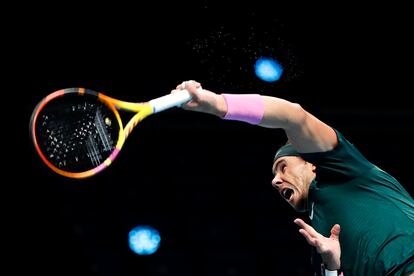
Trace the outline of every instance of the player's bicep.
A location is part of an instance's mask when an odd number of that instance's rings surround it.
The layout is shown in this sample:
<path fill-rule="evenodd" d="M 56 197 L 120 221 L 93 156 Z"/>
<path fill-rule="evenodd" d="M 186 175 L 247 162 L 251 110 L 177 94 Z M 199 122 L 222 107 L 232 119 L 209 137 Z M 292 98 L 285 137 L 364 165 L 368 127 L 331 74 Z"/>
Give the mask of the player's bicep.
<path fill-rule="evenodd" d="M 262 96 L 265 110 L 263 118 L 259 125 L 264 127 L 275 128 L 280 128 L 284 129 L 290 141 L 297 150 L 305 153 L 327 151 L 333 149 L 337 143 L 337 137 L 335 131 L 330 127 L 305 110 L 298 104 L 279 98 L 266 96 Z"/>

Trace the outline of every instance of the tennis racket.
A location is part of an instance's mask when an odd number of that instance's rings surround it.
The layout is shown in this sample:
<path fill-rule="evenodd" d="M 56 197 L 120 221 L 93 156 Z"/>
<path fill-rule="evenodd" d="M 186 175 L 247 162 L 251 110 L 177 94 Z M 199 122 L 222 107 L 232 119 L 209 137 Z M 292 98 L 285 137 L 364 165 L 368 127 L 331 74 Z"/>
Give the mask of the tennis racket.
<path fill-rule="evenodd" d="M 125 102 L 85 88 L 68 88 L 53 92 L 40 101 L 32 113 L 30 124 L 30 130 L 35 149 L 45 164 L 55 172 L 65 177 L 81 179 L 95 175 L 109 166 L 118 155 L 130 133 L 139 122 L 150 115 L 190 101 L 191 97 L 187 90 L 180 90 L 174 93 L 142 103 Z M 119 110 L 131 111 L 135 113 L 124 128 Z"/>

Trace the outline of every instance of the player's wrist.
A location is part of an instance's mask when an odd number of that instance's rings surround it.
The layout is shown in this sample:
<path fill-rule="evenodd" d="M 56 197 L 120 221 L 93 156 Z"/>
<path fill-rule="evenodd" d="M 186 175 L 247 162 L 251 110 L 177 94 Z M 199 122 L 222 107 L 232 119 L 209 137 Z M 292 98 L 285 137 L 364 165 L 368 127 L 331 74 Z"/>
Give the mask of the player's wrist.
<path fill-rule="evenodd" d="M 262 97 L 258 94 L 221 94 L 225 102 L 227 109 L 227 111 L 222 119 L 230 120 L 234 120 L 241 121 L 256 125 L 262 121 L 264 114 L 264 103 Z"/>
<path fill-rule="evenodd" d="M 333 271 L 335 270 L 339 270 L 340 269 L 340 265 L 338 265 L 330 263 L 325 263 L 324 266 L 325 269 Z"/>
<path fill-rule="evenodd" d="M 323 254 L 322 255 L 322 259 L 324 264 L 324 268 L 332 271 L 337 270 L 339 270 L 341 265 L 340 262 L 340 255 L 338 256 L 336 255 L 338 254 L 332 251 L 330 251 Z"/>
<path fill-rule="evenodd" d="M 215 101 L 215 110 L 214 114 L 221 118 L 224 118 L 226 115 L 228 111 L 228 109 L 226 101 L 223 95 L 219 94 L 216 94 Z"/>
<path fill-rule="evenodd" d="M 325 276 L 329 276 L 336 275 L 340 274 L 338 273 L 340 269 L 340 265 L 335 263 L 336 262 L 330 262 L 326 263 L 326 261 L 323 265 L 325 272 Z"/>

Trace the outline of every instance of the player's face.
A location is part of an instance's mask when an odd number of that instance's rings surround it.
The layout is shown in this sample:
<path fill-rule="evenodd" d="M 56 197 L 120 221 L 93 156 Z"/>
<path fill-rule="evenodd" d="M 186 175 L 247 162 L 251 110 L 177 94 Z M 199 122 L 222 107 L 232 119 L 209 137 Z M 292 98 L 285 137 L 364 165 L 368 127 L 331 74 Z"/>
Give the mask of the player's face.
<path fill-rule="evenodd" d="M 277 159 L 273 166 L 272 170 L 275 176 L 272 181 L 272 186 L 276 188 L 281 196 L 297 211 L 306 211 L 306 205 L 309 187 L 312 181 L 315 177 L 315 166 L 299 157 L 293 156 L 285 156 Z"/>

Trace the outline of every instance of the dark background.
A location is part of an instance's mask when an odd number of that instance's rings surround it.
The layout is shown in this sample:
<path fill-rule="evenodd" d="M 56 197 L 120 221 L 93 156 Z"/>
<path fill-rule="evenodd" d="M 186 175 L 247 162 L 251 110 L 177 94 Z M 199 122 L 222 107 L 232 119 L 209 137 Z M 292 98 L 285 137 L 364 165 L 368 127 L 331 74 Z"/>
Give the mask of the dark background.
<path fill-rule="evenodd" d="M 6 107 L 15 120 L 9 120 L 13 134 L 5 133 L 7 164 L 4 170 L 4 203 L 6 263 L 15 274 L 66 275 L 310 275 L 310 249 L 292 221 L 297 217 L 307 218 L 293 211 L 270 186 L 274 150 L 286 140 L 282 130 L 266 129 L 235 121 L 225 121 L 209 115 L 173 109 L 148 117 L 134 130 L 114 164 L 100 175 L 81 181 L 65 179 L 49 171 L 34 152 L 28 130 L 31 111 L 45 95 L 65 87 L 85 87 L 122 100 L 145 101 L 164 95 L 184 80 L 195 79 L 207 89 L 220 93 L 260 93 L 299 102 L 303 107 L 339 130 L 373 162 L 396 177 L 414 195 L 411 157 L 414 113 L 411 102 L 412 59 L 409 20 L 403 7 L 375 6 L 312 7 L 315 11 L 297 3 L 287 6 L 279 3 L 219 4 L 200 1 L 192 4 L 162 3 L 126 5 L 89 5 L 73 3 L 54 5 L 31 4 L 4 8 L 13 18 L 4 22 L 3 64 L 8 95 L 13 98 Z M 154 255 L 141 257 L 129 251 L 127 237 L 129 230 L 139 224 L 150 224 L 161 232 L 161 247 Z M 285 68 L 284 75 L 277 83 L 265 83 L 254 76 L 253 63 L 261 55 L 277 57 Z M 305 82 L 305 54 L 307 66 Z"/>

